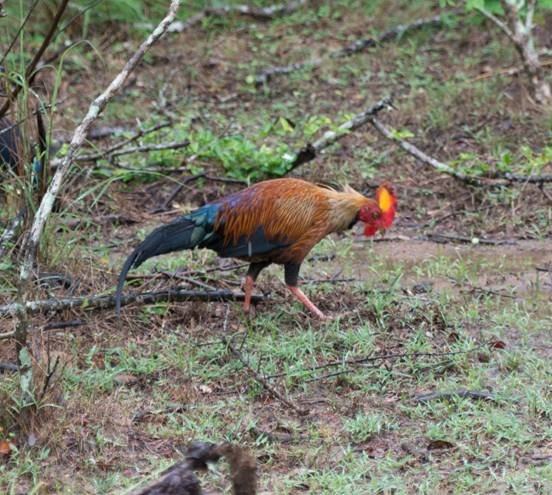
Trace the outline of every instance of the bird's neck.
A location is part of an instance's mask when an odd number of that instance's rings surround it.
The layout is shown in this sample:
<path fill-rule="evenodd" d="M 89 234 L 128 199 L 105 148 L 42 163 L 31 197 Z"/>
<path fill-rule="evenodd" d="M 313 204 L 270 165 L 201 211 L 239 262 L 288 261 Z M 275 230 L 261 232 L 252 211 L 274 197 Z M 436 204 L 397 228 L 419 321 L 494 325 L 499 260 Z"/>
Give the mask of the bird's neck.
<path fill-rule="evenodd" d="M 328 203 L 329 207 L 328 212 L 328 233 L 335 232 L 340 232 L 346 230 L 351 227 L 357 217 L 359 210 L 365 203 L 367 199 L 359 193 L 351 189 L 344 192 L 327 191 Z"/>

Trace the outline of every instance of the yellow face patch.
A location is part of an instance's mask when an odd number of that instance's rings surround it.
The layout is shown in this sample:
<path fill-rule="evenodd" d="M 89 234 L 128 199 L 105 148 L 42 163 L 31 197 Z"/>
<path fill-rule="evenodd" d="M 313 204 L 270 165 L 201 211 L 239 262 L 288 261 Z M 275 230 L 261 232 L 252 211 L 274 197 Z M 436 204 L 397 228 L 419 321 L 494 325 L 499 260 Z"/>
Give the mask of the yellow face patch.
<path fill-rule="evenodd" d="M 392 207 L 393 203 L 393 199 L 391 195 L 387 189 L 383 188 L 381 188 L 379 192 L 378 199 L 378 204 L 381 210 L 385 213 L 389 211 Z"/>

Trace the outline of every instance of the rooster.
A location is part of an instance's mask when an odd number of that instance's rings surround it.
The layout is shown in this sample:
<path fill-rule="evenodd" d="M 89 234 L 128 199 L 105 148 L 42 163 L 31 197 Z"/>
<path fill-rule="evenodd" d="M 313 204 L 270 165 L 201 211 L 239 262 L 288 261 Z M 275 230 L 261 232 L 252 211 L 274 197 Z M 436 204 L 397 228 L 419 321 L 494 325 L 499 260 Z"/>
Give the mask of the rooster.
<path fill-rule="evenodd" d="M 214 250 L 220 257 L 230 257 L 247 260 L 250 264 L 244 283 L 245 291 L 244 311 L 249 312 L 253 285 L 261 271 L 272 263 L 284 265 L 286 284 L 293 294 L 317 317 L 324 319 L 324 315 L 298 287 L 298 277 L 301 264 L 312 248 L 328 234 L 349 229 L 359 221 L 364 223 L 364 236 L 371 236 L 390 227 L 394 219 L 397 202 L 393 188 L 388 184 L 381 185 L 376 192 L 376 199 L 369 199 L 348 186 L 341 192 L 297 179 L 284 178 L 264 181 L 205 205 L 153 231 L 128 257 L 120 273 L 116 294 L 116 310 L 119 315 L 121 293 L 128 271 L 154 256 L 184 249 L 207 248 Z"/>

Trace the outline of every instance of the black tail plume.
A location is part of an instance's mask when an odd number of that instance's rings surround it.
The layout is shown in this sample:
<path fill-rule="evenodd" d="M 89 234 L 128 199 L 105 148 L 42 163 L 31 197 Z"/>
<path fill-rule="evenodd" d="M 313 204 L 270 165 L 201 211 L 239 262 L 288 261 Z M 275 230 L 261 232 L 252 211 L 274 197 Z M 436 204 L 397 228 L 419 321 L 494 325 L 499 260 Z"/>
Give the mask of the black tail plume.
<path fill-rule="evenodd" d="M 128 271 L 139 266 L 145 261 L 150 258 L 158 255 L 180 250 L 191 249 L 200 245 L 208 235 L 211 235 L 211 229 L 207 226 L 198 225 L 187 216 L 178 219 L 169 224 L 158 228 L 148 235 L 144 241 L 131 253 L 125 262 L 120 273 L 117 287 L 115 295 L 116 303 L 116 314 L 120 315 L 121 297 L 122 291 Z"/>

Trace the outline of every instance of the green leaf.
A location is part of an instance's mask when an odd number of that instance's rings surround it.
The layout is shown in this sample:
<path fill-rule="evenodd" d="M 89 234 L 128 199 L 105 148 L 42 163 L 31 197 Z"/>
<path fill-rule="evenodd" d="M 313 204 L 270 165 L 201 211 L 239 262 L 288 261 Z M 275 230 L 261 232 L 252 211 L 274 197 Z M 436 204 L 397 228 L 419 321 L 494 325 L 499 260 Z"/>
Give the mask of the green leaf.
<path fill-rule="evenodd" d="M 402 131 L 396 130 L 391 130 L 392 134 L 395 139 L 405 139 L 412 138 L 415 136 L 411 131 L 407 130 L 400 130 Z"/>
<path fill-rule="evenodd" d="M 280 117 L 279 122 L 279 123 L 283 130 L 287 133 L 293 133 L 294 130 L 290 123 L 286 118 Z"/>
<path fill-rule="evenodd" d="M 485 0 L 467 0 L 466 3 L 466 9 L 468 10 L 485 9 Z"/>

